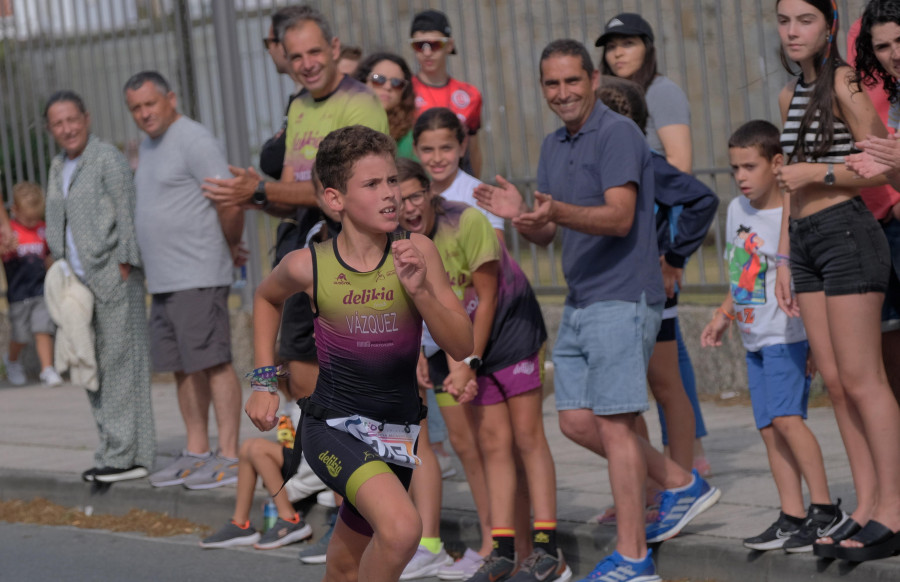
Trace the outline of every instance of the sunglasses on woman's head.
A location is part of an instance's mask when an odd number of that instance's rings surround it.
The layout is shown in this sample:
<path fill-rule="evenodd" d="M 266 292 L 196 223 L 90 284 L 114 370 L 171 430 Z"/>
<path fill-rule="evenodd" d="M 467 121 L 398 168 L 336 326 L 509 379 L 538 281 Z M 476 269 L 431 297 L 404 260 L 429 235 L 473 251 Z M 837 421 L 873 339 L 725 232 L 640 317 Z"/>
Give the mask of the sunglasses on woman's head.
<path fill-rule="evenodd" d="M 443 38 L 429 40 L 425 39 L 421 40 L 417 39 L 411 39 L 410 44 L 415 52 L 423 52 L 427 45 L 431 51 L 437 51 L 444 48 L 451 39 L 448 37 L 441 37 Z"/>
<path fill-rule="evenodd" d="M 407 84 L 406 80 L 402 78 L 395 78 L 393 77 L 389 78 L 385 76 L 373 73 L 370 77 L 370 80 L 373 85 L 381 87 L 388 83 L 392 89 L 401 90 L 405 88 Z"/>

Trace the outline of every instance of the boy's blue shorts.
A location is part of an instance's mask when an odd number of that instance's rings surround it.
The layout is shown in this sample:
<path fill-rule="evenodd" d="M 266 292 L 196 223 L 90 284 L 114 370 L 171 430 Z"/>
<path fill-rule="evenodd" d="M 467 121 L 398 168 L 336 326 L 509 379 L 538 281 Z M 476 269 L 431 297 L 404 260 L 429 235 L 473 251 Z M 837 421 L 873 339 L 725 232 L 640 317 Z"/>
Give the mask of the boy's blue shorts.
<path fill-rule="evenodd" d="M 773 418 L 785 416 L 800 416 L 806 420 L 811 377 L 806 374 L 806 366 L 809 347 L 807 340 L 795 343 L 767 346 L 755 352 L 747 352 L 746 357 L 748 372 L 749 388 L 754 416 L 757 428 L 762 429 L 772 424 Z"/>

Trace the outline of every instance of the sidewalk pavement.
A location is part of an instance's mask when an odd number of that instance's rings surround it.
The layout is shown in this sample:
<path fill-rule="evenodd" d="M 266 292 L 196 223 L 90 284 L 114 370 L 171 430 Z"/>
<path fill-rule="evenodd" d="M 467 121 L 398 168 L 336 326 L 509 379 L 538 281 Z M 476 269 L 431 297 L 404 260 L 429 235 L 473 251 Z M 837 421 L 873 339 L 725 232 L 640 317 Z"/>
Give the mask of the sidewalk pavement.
<path fill-rule="evenodd" d="M 786 555 L 780 552 L 753 553 L 741 547 L 741 539 L 763 531 L 778 515 L 777 495 L 767 467 L 764 446 L 754 426 L 749 406 L 706 403 L 702 405 L 709 434 L 703 441 L 715 476 L 709 480 L 723 491 L 721 502 L 693 521 L 680 536 L 655 547 L 659 573 L 668 579 L 731 581 L 862 580 L 869 582 L 900 580 L 900 557 L 854 565 L 838 561 L 820 560 L 810 555 Z M 95 513 L 125 513 L 132 508 L 163 512 L 217 528 L 232 515 L 234 486 L 205 491 L 189 491 L 180 487 L 152 488 L 146 479 L 117 483 L 104 495 L 91 496 L 89 485 L 81 482 L 79 473 L 91 466 L 97 437 L 87 398 L 81 389 L 66 385 L 54 389 L 38 385 L 13 387 L 0 383 L 0 499 L 29 499 L 40 496 L 65 506 L 92 507 Z M 612 503 L 604 461 L 566 439 L 559 430 L 552 394 L 544 402 L 544 423 L 557 466 L 559 541 L 576 575 L 585 576 L 600 558 L 613 550 L 615 528 L 591 523 L 591 519 Z M 849 468 L 831 408 L 811 408 L 808 422 L 822 446 L 832 497 L 844 499 L 844 507 L 852 511 L 855 502 Z M 458 460 L 456 477 L 444 481 L 442 528 L 445 541 L 460 548 L 463 541 L 477 547 L 478 531 L 474 510 Z M 184 432 L 172 383 L 153 383 L 152 394 L 161 466 L 184 445 Z M 319 536 L 324 528 L 324 511 L 315 510 L 309 519 Z M 243 414 L 241 439 L 260 435 Z M 653 442 L 659 443 L 658 424 L 652 411 L 647 416 Z M 259 485 L 254 520 L 260 522 L 265 493 Z"/>

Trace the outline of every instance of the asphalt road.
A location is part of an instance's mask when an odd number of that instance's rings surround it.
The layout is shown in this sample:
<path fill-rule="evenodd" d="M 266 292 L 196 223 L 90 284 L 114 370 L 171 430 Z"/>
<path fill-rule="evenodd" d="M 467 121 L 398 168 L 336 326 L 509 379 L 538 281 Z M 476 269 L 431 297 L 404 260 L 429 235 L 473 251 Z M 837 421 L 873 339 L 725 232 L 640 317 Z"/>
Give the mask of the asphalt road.
<path fill-rule="evenodd" d="M 324 566 L 301 564 L 296 557 L 299 545 L 268 551 L 249 549 L 204 550 L 199 547 L 197 536 L 150 538 L 142 535 L 76 528 L 0 523 L 0 581 L 7 582 L 158 582 L 162 581 L 233 582 L 261 582 L 265 580 L 300 582 L 319 582 L 324 576 Z"/>

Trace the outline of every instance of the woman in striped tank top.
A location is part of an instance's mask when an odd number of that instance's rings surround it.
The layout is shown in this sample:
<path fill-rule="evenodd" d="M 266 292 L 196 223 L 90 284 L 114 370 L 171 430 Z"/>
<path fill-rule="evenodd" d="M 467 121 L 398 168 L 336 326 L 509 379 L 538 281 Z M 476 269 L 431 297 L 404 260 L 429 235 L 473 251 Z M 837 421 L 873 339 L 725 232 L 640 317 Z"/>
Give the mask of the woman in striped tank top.
<path fill-rule="evenodd" d="M 858 87 L 853 70 L 841 59 L 836 43 L 839 16 L 833 0 L 777 0 L 777 9 L 782 61 L 789 72 L 800 77 L 786 86 L 778 97 L 784 128 L 782 139 L 786 164 L 779 172 L 778 180 L 785 193 L 785 218 L 779 251 L 776 294 L 780 306 L 791 316 L 801 316 L 806 327 L 813 359 L 825 380 L 847 453 L 857 494 L 857 509 L 840 527 L 815 543 L 815 553 L 856 561 L 887 557 L 900 548 L 900 484 L 900 410 L 887 382 L 880 354 L 880 312 L 889 275 L 888 245 L 880 227 L 859 198 L 859 188 L 885 183 L 883 178 L 862 180 L 843 164 L 845 156 L 855 152 L 854 142 L 869 135 L 886 136 L 886 131 L 867 95 Z M 796 295 L 791 294 L 791 275 Z"/>

